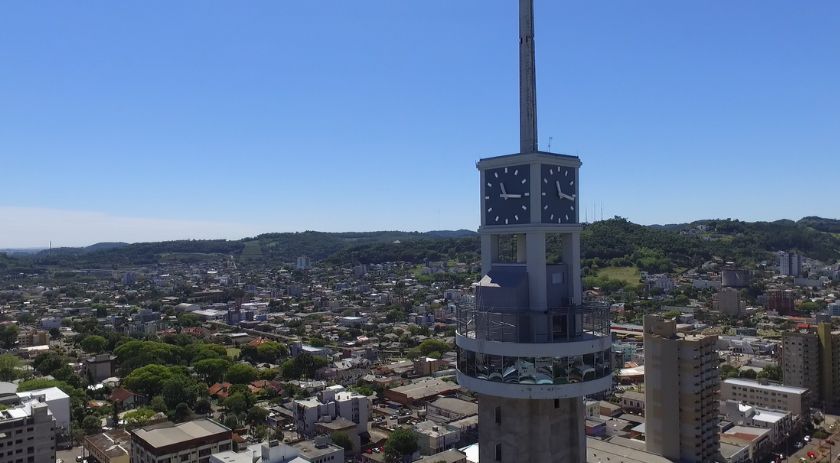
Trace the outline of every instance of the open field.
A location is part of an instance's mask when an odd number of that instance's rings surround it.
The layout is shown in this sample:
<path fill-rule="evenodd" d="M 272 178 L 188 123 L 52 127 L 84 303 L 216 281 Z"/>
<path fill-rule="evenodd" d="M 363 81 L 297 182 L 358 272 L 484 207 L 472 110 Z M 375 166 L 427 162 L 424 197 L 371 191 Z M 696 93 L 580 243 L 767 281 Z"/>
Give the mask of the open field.
<path fill-rule="evenodd" d="M 605 267 L 597 271 L 597 277 L 604 277 L 612 280 L 616 280 L 624 282 L 631 286 L 639 286 L 640 272 L 637 267 Z"/>

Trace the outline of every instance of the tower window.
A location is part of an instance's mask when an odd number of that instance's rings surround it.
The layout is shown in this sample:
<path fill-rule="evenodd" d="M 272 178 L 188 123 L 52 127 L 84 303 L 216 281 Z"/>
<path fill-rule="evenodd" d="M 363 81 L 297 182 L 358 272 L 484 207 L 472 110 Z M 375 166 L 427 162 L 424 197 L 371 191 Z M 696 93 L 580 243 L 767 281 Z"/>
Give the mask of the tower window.
<path fill-rule="evenodd" d="M 495 447 L 495 460 L 497 461 L 501 461 L 502 457 L 502 447 L 500 443 L 497 443 Z"/>
<path fill-rule="evenodd" d="M 557 409 L 559 408 L 560 403 L 559 399 L 554 399 L 554 408 Z"/>
<path fill-rule="evenodd" d="M 495 420 L 496 424 L 501 424 L 501 407 L 497 406 L 496 408 L 495 406 Z"/>

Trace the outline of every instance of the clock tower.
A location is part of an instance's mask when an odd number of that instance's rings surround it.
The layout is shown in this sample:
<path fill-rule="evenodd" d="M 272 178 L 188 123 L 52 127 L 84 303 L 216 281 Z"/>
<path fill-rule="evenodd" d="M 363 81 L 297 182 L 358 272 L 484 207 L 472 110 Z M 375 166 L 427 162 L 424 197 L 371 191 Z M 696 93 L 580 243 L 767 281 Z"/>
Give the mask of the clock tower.
<path fill-rule="evenodd" d="M 458 383 L 477 394 L 479 407 L 479 449 L 481 462 L 585 462 L 584 396 L 608 389 L 612 386 L 609 310 L 605 304 L 582 301 L 580 263 L 579 172 L 582 163 L 578 157 L 539 151 L 537 143 L 533 29 L 533 0 L 520 0 L 520 153 L 481 159 L 477 164 L 480 174 L 482 279 L 477 283 L 475 307 L 460 307 L 457 315 Z"/>

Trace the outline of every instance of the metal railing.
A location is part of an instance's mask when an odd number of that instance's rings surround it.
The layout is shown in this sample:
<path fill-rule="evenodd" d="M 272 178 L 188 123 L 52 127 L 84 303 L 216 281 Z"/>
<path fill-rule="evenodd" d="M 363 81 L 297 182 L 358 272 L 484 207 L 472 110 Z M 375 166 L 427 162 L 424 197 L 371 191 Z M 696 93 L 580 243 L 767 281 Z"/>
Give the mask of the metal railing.
<path fill-rule="evenodd" d="M 578 341 L 582 338 L 606 336 L 610 335 L 609 305 L 589 302 L 582 305 L 556 308 L 540 311 L 535 311 L 519 308 L 483 307 L 469 304 L 456 307 L 457 332 L 466 337 L 481 340 L 520 343 L 542 343 Z"/>

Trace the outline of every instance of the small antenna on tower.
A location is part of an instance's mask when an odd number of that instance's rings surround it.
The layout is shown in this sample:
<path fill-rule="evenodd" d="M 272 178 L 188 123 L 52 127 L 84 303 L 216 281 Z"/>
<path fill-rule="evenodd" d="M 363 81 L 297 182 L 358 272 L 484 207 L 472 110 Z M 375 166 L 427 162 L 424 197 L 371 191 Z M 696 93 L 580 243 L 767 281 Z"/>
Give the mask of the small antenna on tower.
<path fill-rule="evenodd" d="M 549 136 L 548 147 L 547 151 L 550 152 L 551 152 L 551 145 L 553 138 L 552 136 Z"/>

